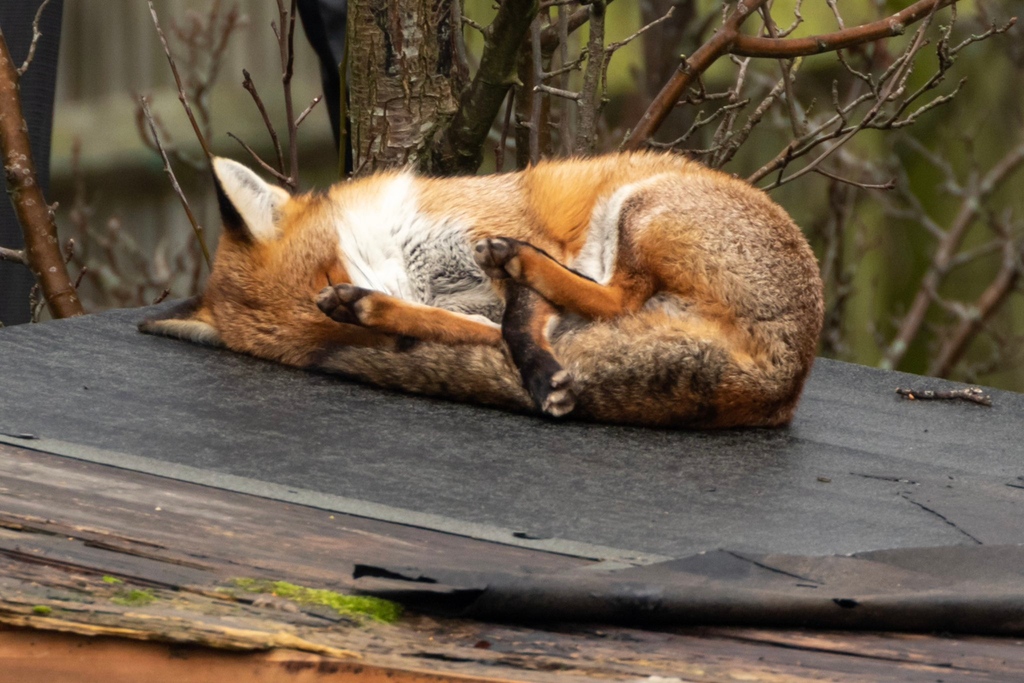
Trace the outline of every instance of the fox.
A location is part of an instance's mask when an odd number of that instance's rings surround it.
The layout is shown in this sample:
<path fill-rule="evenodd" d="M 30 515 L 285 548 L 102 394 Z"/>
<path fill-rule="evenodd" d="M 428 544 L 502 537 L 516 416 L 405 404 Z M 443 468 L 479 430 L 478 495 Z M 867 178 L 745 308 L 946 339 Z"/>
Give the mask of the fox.
<path fill-rule="evenodd" d="M 341 182 L 325 190 L 292 195 L 236 161 L 214 157 L 211 166 L 223 229 L 204 292 L 140 323 L 140 331 L 216 346 L 292 366 L 336 374 L 386 388 L 562 418 L 654 427 L 700 429 L 785 426 L 791 421 L 814 359 L 824 316 L 823 288 L 818 263 L 804 234 L 781 206 L 751 184 L 676 153 L 646 151 L 544 161 L 514 173 L 438 178 L 399 169 Z"/>

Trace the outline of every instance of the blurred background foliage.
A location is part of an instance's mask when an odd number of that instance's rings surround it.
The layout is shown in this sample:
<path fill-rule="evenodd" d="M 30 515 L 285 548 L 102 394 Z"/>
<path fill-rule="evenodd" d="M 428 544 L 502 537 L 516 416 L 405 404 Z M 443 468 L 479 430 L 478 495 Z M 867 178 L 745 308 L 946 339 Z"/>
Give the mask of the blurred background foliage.
<path fill-rule="evenodd" d="M 879 366 L 937 252 L 935 226 L 948 227 L 978 182 L 1008 151 L 1024 143 L 1021 86 L 1024 82 L 1024 42 L 1020 26 L 965 48 L 935 94 L 947 95 L 966 79 L 958 94 L 902 130 L 862 131 L 830 159 L 830 172 L 864 185 L 896 184 L 889 190 L 870 189 L 813 173 L 771 191 L 811 238 L 826 275 L 830 319 L 822 344 L 823 355 Z M 145 4 L 134 0 L 76 0 L 66 3 L 54 131 L 52 183 L 63 238 L 76 238 L 75 264 L 88 267 L 81 292 L 88 310 L 148 304 L 168 290 L 171 296 L 186 296 L 199 288 L 206 273 L 186 219 L 168 185 L 159 156 L 145 144 L 137 126 L 135 94 L 150 94 L 165 138 L 181 158 L 176 165 L 183 186 L 214 245 L 217 217 L 206 176 L 187 162 L 201 153 L 183 114 Z M 1015 273 L 1021 258 L 1024 172 L 1016 172 L 980 205 L 962 243 L 970 256 L 948 268 L 923 325 L 895 367 L 920 374 L 935 370 L 934 360 L 957 327 L 979 316 L 972 307 L 1001 270 L 1007 230 L 1015 243 L 1014 282 L 949 374 L 959 379 L 1024 391 L 1024 305 Z M 270 28 L 277 7 L 269 0 L 241 3 L 238 25 L 217 64 L 202 55 L 232 3 L 222 2 L 213 29 L 206 31 L 211 3 L 199 0 L 160 0 L 157 5 L 177 58 L 199 82 L 215 153 L 248 161 L 248 156 L 226 133 L 235 133 L 268 159 L 271 153 L 267 132 L 242 83 L 241 69 L 247 68 L 274 118 L 283 118 L 275 40 Z M 675 4 L 674 21 L 691 14 L 690 31 L 674 36 L 667 22 L 615 52 L 608 71 L 607 103 L 599 133 L 599 150 L 614 151 L 683 54 L 690 54 L 721 20 L 721 3 L 705 0 L 617 0 L 607 7 L 606 44 L 634 34 L 653 13 Z M 848 88 L 852 77 L 832 53 L 800 59 L 795 86 L 797 109 L 812 118 L 832 110 L 833 82 Z M 723 169 L 745 178 L 784 149 L 794 135 L 788 107 L 779 100 Z M 322 105 L 304 123 L 299 137 L 304 189 L 337 181 L 338 157 Z M 1024 0 L 960 2 L 953 43 L 1023 13 Z M 295 102 L 302 108 L 321 91 L 319 69 L 308 44 L 296 40 Z M 780 77 L 778 61 L 755 58 L 749 66 L 744 93 L 754 108 Z M 939 25 L 950 23 L 949 8 L 940 11 L 908 82 L 910 90 L 924 83 L 936 69 Z M 836 19 L 825 0 L 807 0 L 800 9 L 804 20 L 793 37 L 836 31 Z M 883 64 L 905 49 L 914 32 L 848 52 L 850 64 Z M 836 3 L 848 27 L 894 13 L 909 1 Z M 656 136 L 669 142 L 722 103 L 679 107 Z M 721 59 L 704 75 L 707 92 L 723 92 L 734 85 L 739 67 L 735 60 Z M 463 13 L 484 26 L 495 16 L 492 0 L 464 0 Z M 700 129 L 679 148 L 697 156 L 714 141 L 715 123 Z M 771 13 L 781 27 L 793 21 L 794 0 L 775 0 Z M 483 46 L 479 33 L 468 25 L 464 30 L 471 67 Z M 586 26 L 572 38 L 574 55 L 587 40 Z M 481 172 L 494 171 L 494 154 L 487 152 Z M 563 113 L 572 103 L 556 102 L 551 110 Z M 501 126 L 494 126 L 489 151 L 498 140 Z M 578 89 L 578 72 L 569 81 Z"/>

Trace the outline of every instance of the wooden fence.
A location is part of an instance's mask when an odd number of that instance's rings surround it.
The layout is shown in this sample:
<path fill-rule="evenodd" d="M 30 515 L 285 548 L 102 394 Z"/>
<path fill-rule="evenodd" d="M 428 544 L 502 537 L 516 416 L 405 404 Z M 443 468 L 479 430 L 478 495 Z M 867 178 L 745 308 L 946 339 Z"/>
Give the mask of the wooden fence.
<path fill-rule="evenodd" d="M 191 228 L 165 177 L 159 156 L 143 144 L 136 123 L 136 97 L 140 94 L 152 95 L 153 109 L 167 127 L 168 143 L 195 157 L 199 149 L 179 103 L 171 72 L 156 35 L 147 3 L 140 0 L 72 0 L 65 4 L 52 150 L 52 195 L 61 205 L 58 215 L 63 237 L 76 237 L 78 265 L 89 266 L 81 288 L 90 310 L 150 302 L 168 286 L 176 296 L 188 295 L 205 273 L 196 260 Z M 218 80 L 209 93 L 214 152 L 248 162 L 247 153 L 226 134 L 232 132 L 266 155 L 271 140 L 249 95 L 241 86 L 243 67 L 249 71 L 283 135 L 284 124 L 279 55 L 271 24 L 277 17 L 276 3 L 265 0 L 237 3 L 246 20 L 230 40 L 222 61 Z M 329 182 L 336 177 L 337 161 L 323 104 L 303 123 L 300 138 L 305 186 Z M 157 0 L 156 7 L 181 69 L 186 68 L 187 50 L 173 34 L 172 24 L 186 25 L 195 16 L 205 16 L 215 3 L 192 0 Z M 319 66 L 299 26 L 296 31 L 295 105 L 302 109 L 320 90 Z M 215 232 L 217 221 L 208 181 L 183 164 L 177 164 L 180 179 L 208 231 Z M 84 188 L 85 203 L 74 213 L 76 190 Z M 221 0 L 221 17 L 235 3 Z M 74 164 L 76 146 L 79 150 L 77 171 Z M 216 234 L 207 236 L 212 246 Z"/>

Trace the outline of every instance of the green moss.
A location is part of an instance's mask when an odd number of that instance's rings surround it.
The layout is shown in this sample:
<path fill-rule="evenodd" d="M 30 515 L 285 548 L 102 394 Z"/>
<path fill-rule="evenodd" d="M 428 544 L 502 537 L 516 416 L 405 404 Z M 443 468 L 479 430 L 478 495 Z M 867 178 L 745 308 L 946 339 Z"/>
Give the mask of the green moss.
<path fill-rule="evenodd" d="M 240 578 L 232 580 L 235 585 L 246 592 L 271 594 L 305 605 L 319 605 L 335 610 L 339 615 L 367 617 L 385 623 L 394 623 L 400 618 L 402 611 L 401 605 L 387 600 L 371 597 L 347 595 L 324 589 L 316 589 L 281 581 L 275 581 Z"/>
<path fill-rule="evenodd" d="M 46 616 L 52 613 L 52 608 L 48 606 L 42 605 L 37 605 L 32 608 L 33 614 L 44 616 Z"/>
<path fill-rule="evenodd" d="M 156 601 L 156 597 L 151 591 L 143 589 L 132 589 L 130 590 L 124 589 L 116 592 L 111 601 L 118 605 L 127 606 L 144 606 Z"/>
<path fill-rule="evenodd" d="M 103 582 L 109 584 L 120 584 L 124 581 L 114 576 L 105 575 L 101 578 Z"/>

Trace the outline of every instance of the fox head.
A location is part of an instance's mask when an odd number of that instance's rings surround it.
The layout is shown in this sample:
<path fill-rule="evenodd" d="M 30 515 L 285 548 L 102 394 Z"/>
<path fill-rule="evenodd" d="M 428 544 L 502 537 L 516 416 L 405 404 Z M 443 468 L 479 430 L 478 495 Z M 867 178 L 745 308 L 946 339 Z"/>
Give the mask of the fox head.
<path fill-rule="evenodd" d="M 222 346 L 293 365 L 308 366 L 333 343 L 359 342 L 338 337 L 361 335 L 360 329 L 332 321 L 316 307 L 316 294 L 326 286 L 350 281 L 340 258 L 332 201 L 326 194 L 291 195 L 282 188 L 272 186 L 242 164 L 222 158 L 214 158 L 212 168 L 223 228 L 211 273 L 203 293 L 140 325 L 140 331 L 211 345 Z"/>

